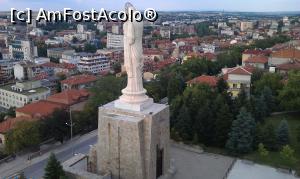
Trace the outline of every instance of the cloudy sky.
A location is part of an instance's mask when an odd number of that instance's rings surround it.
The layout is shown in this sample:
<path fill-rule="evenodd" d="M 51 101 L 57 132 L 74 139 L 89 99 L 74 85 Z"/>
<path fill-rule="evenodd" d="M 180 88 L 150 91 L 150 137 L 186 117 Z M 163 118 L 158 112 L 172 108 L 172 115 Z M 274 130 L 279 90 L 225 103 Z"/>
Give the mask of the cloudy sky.
<path fill-rule="evenodd" d="M 139 9 L 151 8 L 155 8 L 157 10 L 214 10 L 237 11 L 251 11 L 255 12 L 276 11 L 300 11 L 300 7 L 299 0 L 131 0 L 130 2 Z M 122 9 L 124 5 L 128 0 L 0 0 L 0 11 L 9 11 L 11 7 L 20 10 L 26 8 L 36 9 L 43 8 L 47 10 L 61 10 L 64 8 L 71 8 L 75 10 L 89 10 L 92 8 L 97 9 L 104 8 L 108 10 L 118 10 Z"/>

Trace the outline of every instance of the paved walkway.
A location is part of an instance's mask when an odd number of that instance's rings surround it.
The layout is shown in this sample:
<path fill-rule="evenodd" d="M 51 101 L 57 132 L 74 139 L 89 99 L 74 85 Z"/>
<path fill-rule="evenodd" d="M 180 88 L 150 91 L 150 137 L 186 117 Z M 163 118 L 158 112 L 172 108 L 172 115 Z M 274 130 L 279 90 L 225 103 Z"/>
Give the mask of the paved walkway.
<path fill-rule="evenodd" d="M 274 168 L 268 166 L 257 164 L 250 162 L 246 162 L 241 160 L 237 160 L 231 171 L 228 176 L 228 179 L 300 179 L 294 176 L 289 173 L 285 173 L 277 170 Z"/>
<path fill-rule="evenodd" d="M 175 147 L 171 147 L 171 158 L 174 159 L 174 164 L 176 168 L 176 173 L 173 179 L 222 179 L 225 175 L 231 164 L 235 159 L 230 157 L 220 155 L 207 153 L 203 152 L 204 153 L 198 153 L 181 148 Z"/>

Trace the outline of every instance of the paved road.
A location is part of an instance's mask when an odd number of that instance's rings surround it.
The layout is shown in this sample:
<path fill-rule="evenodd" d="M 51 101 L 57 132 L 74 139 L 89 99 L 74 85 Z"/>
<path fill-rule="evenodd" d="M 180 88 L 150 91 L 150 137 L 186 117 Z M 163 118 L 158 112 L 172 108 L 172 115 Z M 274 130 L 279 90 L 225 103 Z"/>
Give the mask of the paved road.
<path fill-rule="evenodd" d="M 44 169 L 46 165 L 49 156 L 51 152 L 55 153 L 57 159 L 63 162 L 68 159 L 72 156 L 72 145 L 73 147 L 74 153 L 80 153 L 87 154 L 91 145 L 95 144 L 97 141 L 97 130 L 87 134 L 79 137 L 74 138 L 73 141 L 69 141 L 63 144 L 56 147 L 52 150 L 38 157 L 33 159 L 30 161 L 27 160 L 27 155 L 19 156 L 14 160 L 8 163 L 3 163 L 5 164 L 0 165 L 0 179 L 10 176 L 20 171 L 24 171 L 26 177 L 34 179 L 41 179 L 44 174 Z"/>
<path fill-rule="evenodd" d="M 41 161 L 30 166 L 23 170 L 25 174 L 25 176 L 34 179 L 41 179 L 44 174 L 44 169 L 47 163 L 47 159 L 45 159 Z M 89 151 L 90 145 L 91 145 L 95 144 L 97 140 L 97 136 L 93 136 L 92 138 L 88 139 L 87 140 L 75 145 L 74 146 L 74 153 L 78 153 L 87 154 Z M 63 162 L 72 157 L 72 148 L 67 148 L 67 149 L 58 153 L 56 153 L 56 156 L 59 161 Z"/>

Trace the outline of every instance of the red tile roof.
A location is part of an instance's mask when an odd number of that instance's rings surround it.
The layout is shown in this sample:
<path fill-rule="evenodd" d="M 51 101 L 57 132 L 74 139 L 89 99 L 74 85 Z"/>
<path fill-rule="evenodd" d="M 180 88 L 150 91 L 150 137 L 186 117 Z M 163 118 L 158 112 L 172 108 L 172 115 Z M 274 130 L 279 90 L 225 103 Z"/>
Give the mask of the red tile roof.
<path fill-rule="evenodd" d="M 76 67 L 76 65 L 75 64 L 65 63 L 58 63 L 48 62 L 40 65 L 43 67 L 54 68 L 72 69 L 75 69 Z"/>
<path fill-rule="evenodd" d="M 48 101 L 65 104 L 66 105 L 72 105 L 82 101 L 81 100 L 82 98 L 86 98 L 91 94 L 85 89 L 79 89 L 81 90 L 74 89 L 70 89 L 72 90 L 67 90 L 60 93 L 55 94 L 48 97 L 47 100 Z"/>
<path fill-rule="evenodd" d="M 229 68 L 226 74 L 232 74 L 247 75 L 252 75 L 252 73 L 254 69 L 255 68 L 251 66 L 247 66 L 241 67 L 243 66 L 236 66 L 238 67 L 230 68 Z"/>
<path fill-rule="evenodd" d="M 277 68 L 280 70 L 288 71 L 291 70 L 300 70 L 300 62 L 296 62 L 296 60 L 294 63 L 290 63 L 277 65 Z"/>
<path fill-rule="evenodd" d="M 85 75 L 78 75 L 69 77 L 69 78 L 62 81 L 61 80 L 61 84 L 66 84 L 70 85 L 83 84 L 96 81 L 97 79 L 96 77 L 92 75 L 88 75 L 84 74 Z"/>
<path fill-rule="evenodd" d="M 22 121 L 33 121 L 37 119 L 35 119 L 30 117 L 24 116 L 19 116 L 21 117 L 11 118 L 10 118 L 0 123 L 0 133 L 5 133 L 15 127 L 16 123 Z"/>
<path fill-rule="evenodd" d="M 252 63 L 263 63 L 264 64 L 268 62 L 268 57 L 264 56 L 254 56 L 252 57 L 251 57 L 246 60 L 245 61 L 245 62 Z"/>
<path fill-rule="evenodd" d="M 285 49 L 282 49 L 278 51 L 272 53 L 271 55 L 272 57 L 283 58 L 299 59 L 300 59 L 300 50 L 299 50 L 295 48 L 289 48 Z"/>
<path fill-rule="evenodd" d="M 23 107 L 19 108 L 16 109 L 16 112 L 18 112 L 26 114 L 32 116 L 30 117 L 35 117 L 39 118 L 41 117 L 45 117 L 51 114 L 57 109 L 64 109 L 66 106 L 64 104 L 48 101 L 44 100 L 40 100 L 40 101 L 33 103 L 28 104 Z"/>
<path fill-rule="evenodd" d="M 217 84 L 218 78 L 214 76 L 201 75 L 201 76 L 195 78 L 187 82 L 189 84 L 200 84 L 202 83 L 207 84 L 212 87 L 215 87 Z"/>
<path fill-rule="evenodd" d="M 268 50 L 253 49 L 248 49 L 244 51 L 243 54 L 259 55 L 268 55 L 272 52 Z"/>

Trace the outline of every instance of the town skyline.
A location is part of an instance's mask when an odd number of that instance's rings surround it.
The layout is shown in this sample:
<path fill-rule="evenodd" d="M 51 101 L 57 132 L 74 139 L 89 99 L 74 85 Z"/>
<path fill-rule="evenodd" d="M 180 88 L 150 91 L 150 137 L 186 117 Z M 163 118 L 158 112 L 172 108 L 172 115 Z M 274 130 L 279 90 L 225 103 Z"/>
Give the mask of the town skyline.
<path fill-rule="evenodd" d="M 170 2 L 169 1 L 163 2 L 156 0 L 150 2 L 140 1 L 129 1 L 136 5 L 137 9 L 153 8 L 159 11 L 216 11 L 239 12 L 300 12 L 300 7 L 296 5 L 298 5 L 296 0 L 290 0 L 286 1 L 282 0 L 276 0 L 260 1 L 256 0 L 252 1 L 241 1 L 231 0 L 227 1 L 223 0 L 218 0 L 211 2 L 207 2 L 203 0 L 197 1 L 193 0 L 189 0 L 188 3 L 177 0 Z M 75 10 L 87 10 L 92 8 L 97 9 L 104 8 L 108 10 L 120 10 L 124 8 L 123 5 L 128 0 L 119 0 L 112 2 L 108 2 L 92 0 L 88 0 L 89 3 L 84 3 L 87 1 L 77 0 L 75 2 L 68 0 L 64 0 L 60 1 L 56 0 L 50 2 L 35 0 L 29 2 L 25 2 L 20 0 L 14 1 L 4 0 L 0 0 L 0 11 L 10 11 L 10 8 L 22 9 L 29 8 L 33 10 L 37 10 L 40 8 L 44 8 L 48 10 L 61 10 L 64 8 L 71 8 Z"/>

